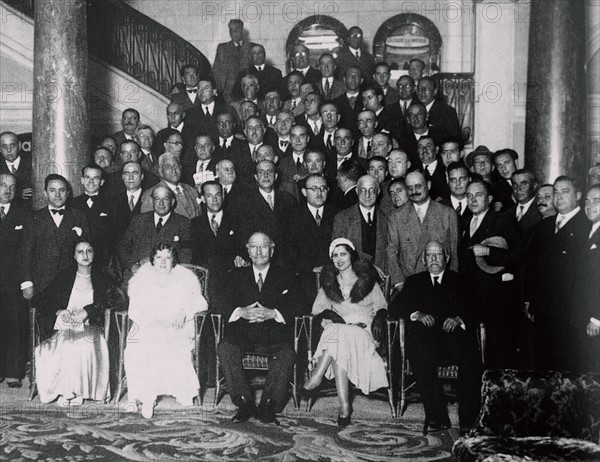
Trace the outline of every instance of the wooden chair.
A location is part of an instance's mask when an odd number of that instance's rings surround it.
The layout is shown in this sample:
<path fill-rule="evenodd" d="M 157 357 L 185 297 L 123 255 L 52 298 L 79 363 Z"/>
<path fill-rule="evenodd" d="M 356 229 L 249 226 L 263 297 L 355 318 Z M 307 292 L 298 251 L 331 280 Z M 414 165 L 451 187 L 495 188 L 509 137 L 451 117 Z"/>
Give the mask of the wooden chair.
<path fill-rule="evenodd" d="M 406 320 L 400 317 L 399 322 L 400 356 L 402 366 L 400 380 L 400 407 L 401 409 L 400 416 L 402 416 L 409 404 L 407 396 L 407 392 L 411 390 L 416 384 L 415 380 L 412 377 L 412 373 L 408 359 L 406 349 Z M 438 378 L 445 380 L 456 380 L 458 377 L 458 365 L 456 365 L 438 367 Z M 485 355 L 486 335 L 485 326 L 482 321 L 477 332 L 478 341 L 482 363 L 485 364 Z"/>
<path fill-rule="evenodd" d="M 114 397 L 114 402 L 118 403 L 121 397 L 126 379 L 124 371 L 124 352 L 126 347 L 128 336 L 134 342 L 135 330 L 131 331 L 131 329 L 134 324 L 129 320 L 127 311 L 115 312 L 117 330 L 119 341 L 119 360 L 117 370 L 117 392 Z M 202 312 L 195 315 L 194 320 L 195 338 L 193 354 L 193 360 L 197 373 L 199 370 L 199 364 L 201 337 L 207 316 L 207 312 Z M 201 288 L 202 294 L 209 304 L 208 291 L 209 270 L 203 266 L 188 264 L 180 264 L 191 270 L 198 278 Z M 201 406 L 203 398 L 203 390 L 200 389 L 198 402 Z"/>
<path fill-rule="evenodd" d="M 399 339 L 399 325 L 397 320 L 387 319 L 386 324 L 384 347 L 382 358 L 384 362 L 389 385 L 387 391 L 387 397 L 393 419 L 398 416 L 397 385 L 398 381 L 393 372 L 399 368 L 394 367 L 397 360 L 397 343 Z M 316 366 L 316 360 L 313 356 L 313 350 L 316 346 L 314 342 L 319 340 L 313 338 L 313 323 L 314 319 L 312 315 L 303 316 L 307 339 L 308 375 L 310 375 Z M 383 272 L 380 268 L 375 267 L 378 274 L 379 284 L 387 303 L 390 304 L 391 288 L 390 277 Z M 321 287 L 320 279 L 321 267 L 315 270 L 317 289 Z M 313 403 L 311 398 L 307 402 L 307 411 L 311 410 Z"/>
<path fill-rule="evenodd" d="M 28 400 L 32 401 L 35 397 L 37 393 L 35 349 L 40 343 L 40 337 L 39 326 L 37 318 L 37 309 L 31 305 L 29 301 L 29 316 L 30 338 L 30 362 L 29 377 L 30 387 Z M 111 308 L 105 310 L 104 315 L 104 336 L 108 344 L 111 319 Z M 110 390 L 107 390 L 107 396 L 105 397 L 105 401 L 110 400 Z"/>
<path fill-rule="evenodd" d="M 269 356 L 251 352 L 243 357 L 242 364 L 243 370 L 254 371 L 261 371 L 268 372 L 269 368 Z M 226 385 L 225 378 L 221 370 L 219 357 L 217 353 L 216 358 L 216 378 L 215 382 L 216 386 L 214 402 L 215 408 L 222 398 L 226 391 Z M 215 349 L 224 336 L 225 323 L 221 314 L 211 314 L 212 323 L 215 339 Z M 293 370 L 293 376 L 290 384 L 292 391 L 292 398 L 296 410 L 299 410 L 300 401 L 298 397 L 299 383 L 297 372 L 298 366 L 296 361 Z M 294 330 L 294 349 L 298 358 L 299 345 L 304 327 L 303 317 L 295 317 Z M 258 383 L 254 382 L 250 384 L 256 387 Z"/>

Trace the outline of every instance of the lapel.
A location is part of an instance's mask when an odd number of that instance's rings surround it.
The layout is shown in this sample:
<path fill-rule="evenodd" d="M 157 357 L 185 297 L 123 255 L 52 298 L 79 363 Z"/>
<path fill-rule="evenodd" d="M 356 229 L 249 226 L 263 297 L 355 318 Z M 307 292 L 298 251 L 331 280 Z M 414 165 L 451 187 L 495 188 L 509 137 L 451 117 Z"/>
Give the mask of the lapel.
<path fill-rule="evenodd" d="M 495 219 L 494 210 L 489 209 L 485 216 L 483 220 L 477 229 L 475 233 L 470 239 L 475 242 L 480 242 L 488 237 L 492 236 L 492 230 Z"/>

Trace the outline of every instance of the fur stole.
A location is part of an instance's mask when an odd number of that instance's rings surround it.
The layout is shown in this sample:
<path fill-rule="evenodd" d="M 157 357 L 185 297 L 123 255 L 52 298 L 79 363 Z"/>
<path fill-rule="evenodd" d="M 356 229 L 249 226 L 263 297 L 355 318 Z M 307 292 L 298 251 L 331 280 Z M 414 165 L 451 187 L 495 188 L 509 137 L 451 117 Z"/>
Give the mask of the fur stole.
<path fill-rule="evenodd" d="M 378 278 L 375 268 L 368 262 L 364 260 L 359 260 L 353 264 L 353 268 L 358 278 L 351 290 L 350 295 L 350 301 L 353 303 L 358 303 L 370 294 Z M 338 273 L 333 264 L 329 262 L 323 268 L 320 280 L 325 293 L 332 302 L 339 303 L 344 301 L 337 278 Z"/>

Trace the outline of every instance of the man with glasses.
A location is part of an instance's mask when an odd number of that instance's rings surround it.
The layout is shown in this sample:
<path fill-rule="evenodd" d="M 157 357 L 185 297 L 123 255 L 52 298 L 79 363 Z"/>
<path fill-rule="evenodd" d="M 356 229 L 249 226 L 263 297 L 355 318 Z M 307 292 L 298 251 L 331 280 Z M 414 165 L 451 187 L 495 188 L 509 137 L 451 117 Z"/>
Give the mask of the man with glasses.
<path fill-rule="evenodd" d="M 288 254 L 287 261 L 294 262 L 294 269 L 299 274 L 304 292 L 309 300 L 313 300 L 316 295 L 315 277 L 314 270 L 328 262 L 328 247 L 331 241 L 334 218 L 338 209 L 327 203 L 329 189 L 325 177 L 321 174 L 316 173 L 308 176 L 301 191 L 307 202 L 292 212 L 287 233 L 289 240 Z"/>
<path fill-rule="evenodd" d="M 186 148 L 193 145 L 195 131 L 191 124 L 185 121 L 186 115 L 185 106 L 180 103 L 172 103 L 167 106 L 166 112 L 168 124 L 166 128 L 162 129 L 157 133 L 152 151 L 152 153 L 155 158 L 153 163 L 157 165 L 158 157 L 165 152 L 164 144 L 173 133 L 177 132 L 181 134 L 182 140 Z M 186 152 L 182 154 L 186 157 L 190 153 Z"/>
<path fill-rule="evenodd" d="M 303 83 L 307 83 L 316 84 L 322 77 L 320 71 L 310 66 L 310 53 L 307 47 L 299 44 L 292 49 L 292 54 L 288 57 L 291 61 L 291 70 L 300 72 L 303 77 Z M 284 85 L 287 89 L 288 74 L 284 81 Z"/>
<path fill-rule="evenodd" d="M 255 416 L 262 422 L 278 424 L 275 414 L 282 411 L 288 401 L 287 390 L 296 357 L 293 344 L 294 317 L 307 312 L 307 306 L 296 275 L 292 272 L 273 263 L 272 258 L 276 247 L 269 235 L 263 232 L 255 232 L 249 237 L 246 247 L 252 265 L 231 270 L 226 285 L 227 300 L 217 308 L 222 314 L 225 325 L 224 336 L 218 346 L 218 354 L 232 401 L 239 408 L 231 420 L 235 423 L 244 422 Z M 248 351 L 269 356 L 269 367 L 258 410 L 242 366 L 242 359 Z"/>
<path fill-rule="evenodd" d="M 372 55 L 366 51 L 366 47 L 363 42 L 363 31 L 359 26 L 354 26 L 349 29 L 346 39 L 347 46 L 341 49 L 338 54 L 337 63 L 340 75 L 344 75 L 347 69 L 352 66 L 356 66 L 360 68 L 365 79 L 370 85 L 374 71 L 374 59 Z"/>
<path fill-rule="evenodd" d="M 361 256 L 366 258 L 381 269 L 385 269 L 386 250 L 385 250 L 388 225 L 388 215 L 376 204 L 380 187 L 375 177 L 368 175 L 363 175 L 358 180 L 356 188 L 358 199 L 358 204 L 340 212 L 335 216 L 332 235 L 332 239 L 343 237 L 350 239 L 355 245 Z"/>
<path fill-rule="evenodd" d="M 319 59 L 319 66 L 322 76 L 321 80 L 317 84 L 317 89 L 322 96 L 324 101 L 330 101 L 341 95 L 345 92 L 345 87 L 343 82 L 335 77 L 337 68 L 335 59 L 331 53 L 323 53 Z"/>

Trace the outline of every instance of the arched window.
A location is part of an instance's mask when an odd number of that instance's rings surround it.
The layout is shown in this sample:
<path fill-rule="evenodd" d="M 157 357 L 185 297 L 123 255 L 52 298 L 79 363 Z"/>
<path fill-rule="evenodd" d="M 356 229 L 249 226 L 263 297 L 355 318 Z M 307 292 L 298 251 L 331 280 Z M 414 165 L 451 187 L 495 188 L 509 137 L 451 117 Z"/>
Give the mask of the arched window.
<path fill-rule="evenodd" d="M 286 44 L 286 65 L 288 70 L 291 68 L 290 63 L 293 47 L 299 44 L 305 45 L 310 51 L 310 65 L 317 68 L 320 55 L 327 52 L 332 53 L 336 58 L 338 49 L 342 46 L 342 43 L 347 34 L 347 28 L 338 20 L 329 16 L 319 15 L 313 15 L 301 21 L 293 28 L 288 37 Z"/>

